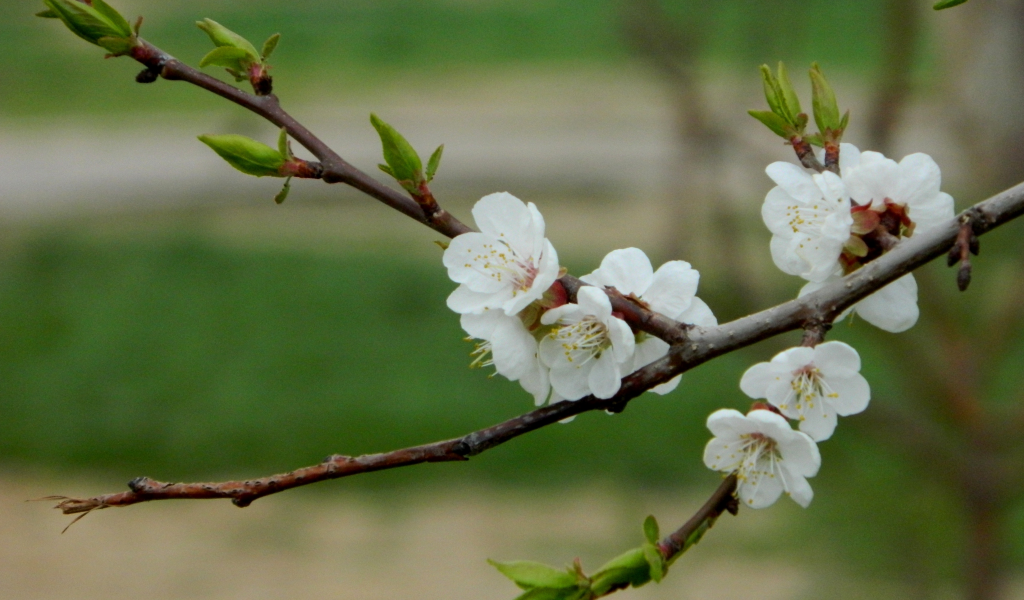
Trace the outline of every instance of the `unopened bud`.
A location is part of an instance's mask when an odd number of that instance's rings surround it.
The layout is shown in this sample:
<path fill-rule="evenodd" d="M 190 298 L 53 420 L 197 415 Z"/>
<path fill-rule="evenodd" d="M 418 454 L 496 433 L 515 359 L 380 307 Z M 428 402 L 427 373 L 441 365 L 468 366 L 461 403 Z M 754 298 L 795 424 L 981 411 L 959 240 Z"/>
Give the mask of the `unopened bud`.
<path fill-rule="evenodd" d="M 418 193 L 421 184 L 426 181 L 424 174 L 420 157 L 409 143 L 398 131 L 375 115 L 371 114 L 370 119 L 371 123 L 377 131 L 382 143 L 383 157 L 387 165 L 380 165 L 381 170 L 395 178 L 402 187 L 412 193 Z M 435 170 L 440 160 L 441 151 L 435 151 L 433 158 L 436 157 L 434 166 Z"/>
<path fill-rule="evenodd" d="M 278 150 L 245 136 L 233 134 L 225 135 L 202 135 L 197 138 L 207 145 L 232 166 L 242 172 L 256 177 L 267 176 L 282 177 L 288 174 L 281 171 L 287 160 Z"/>

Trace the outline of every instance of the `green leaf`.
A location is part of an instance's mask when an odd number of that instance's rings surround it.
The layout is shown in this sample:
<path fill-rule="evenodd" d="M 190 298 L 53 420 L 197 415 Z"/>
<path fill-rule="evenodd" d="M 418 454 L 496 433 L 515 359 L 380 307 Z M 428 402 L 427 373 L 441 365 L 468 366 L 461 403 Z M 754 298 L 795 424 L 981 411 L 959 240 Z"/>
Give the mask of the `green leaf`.
<path fill-rule="evenodd" d="M 843 115 L 841 119 L 839 129 L 845 132 L 849 122 L 850 111 L 848 109 Z"/>
<path fill-rule="evenodd" d="M 645 520 L 643 524 L 643 529 L 645 537 L 650 544 L 657 544 L 660 540 L 660 535 L 659 526 L 654 516 L 650 514 Z"/>
<path fill-rule="evenodd" d="M 660 583 L 664 576 L 665 572 L 665 561 L 663 556 L 653 544 L 648 544 L 643 547 L 644 555 L 649 567 L 649 572 L 651 579 L 657 583 Z"/>
<path fill-rule="evenodd" d="M 785 117 L 790 124 L 797 124 L 797 116 L 801 113 L 801 109 L 799 99 L 788 76 L 787 72 L 782 61 L 778 62 L 778 75 L 777 79 L 781 102 L 785 109 Z"/>
<path fill-rule="evenodd" d="M 259 56 L 255 48 L 248 40 L 213 20 L 207 18 L 202 21 L 196 22 L 197 27 L 207 33 L 213 43 L 219 47 L 229 47 L 238 48 L 245 51 L 252 62 L 259 62 Z"/>
<path fill-rule="evenodd" d="M 782 112 L 781 100 L 780 99 L 781 94 L 776 80 L 770 69 L 767 65 L 761 65 L 760 70 L 762 75 L 764 91 L 766 100 L 772 113 L 779 114 Z"/>
<path fill-rule="evenodd" d="M 414 191 L 424 180 L 421 161 L 418 155 L 406 139 L 391 126 L 372 113 L 370 119 L 381 138 L 384 160 L 390 168 L 392 176 L 409 191 Z"/>
<path fill-rule="evenodd" d="M 226 135 L 202 135 L 197 138 L 207 145 L 234 167 L 244 173 L 258 177 L 265 176 L 283 177 L 280 171 L 286 160 L 277 150 L 250 138 L 234 134 Z"/>
<path fill-rule="evenodd" d="M 136 42 L 130 27 L 122 16 L 100 0 L 96 7 L 70 0 L 43 0 L 49 10 L 42 13 L 47 15 L 52 14 L 62 21 L 74 34 L 89 42 L 109 49 L 116 54 L 123 54 L 126 48 L 130 49 Z"/>
<path fill-rule="evenodd" d="M 199 67 L 202 68 L 211 65 L 241 70 L 246 69 L 242 62 L 248 58 L 248 53 L 242 49 L 233 47 L 222 46 L 214 49 L 204 56 L 199 63 Z"/>
<path fill-rule="evenodd" d="M 290 186 L 292 178 L 289 176 L 285 181 L 283 186 L 280 192 L 276 195 L 274 199 L 275 203 L 280 204 L 284 202 L 290 192 Z"/>
<path fill-rule="evenodd" d="M 792 127 L 781 117 L 770 111 L 759 111 L 749 110 L 748 114 L 761 122 L 780 137 L 787 139 L 795 133 Z"/>
<path fill-rule="evenodd" d="M 434 178 L 440 163 L 443 152 L 444 146 L 442 143 L 429 158 L 426 170 L 426 181 L 429 183 Z"/>
<path fill-rule="evenodd" d="M 121 37 L 130 37 L 133 33 L 131 26 L 127 20 L 117 11 L 102 0 L 92 0 L 92 7 L 109 22 L 114 29 L 119 33 Z"/>
<path fill-rule="evenodd" d="M 819 129 L 823 133 L 827 130 L 838 130 L 840 126 L 840 115 L 835 95 L 820 69 L 817 63 L 813 63 L 809 73 L 812 85 L 812 101 L 815 121 Z"/>
<path fill-rule="evenodd" d="M 542 588 L 552 588 L 556 589 L 576 587 L 577 581 L 576 576 L 564 570 L 559 569 L 534 561 L 521 561 L 499 562 L 488 559 L 488 562 L 523 589 Z"/>
<path fill-rule="evenodd" d="M 105 49 L 112 55 L 119 56 L 129 53 L 136 44 L 135 40 L 131 38 L 111 37 L 103 37 L 97 40 L 97 45 Z"/>
<path fill-rule="evenodd" d="M 643 547 L 632 549 L 611 560 L 600 568 L 591 578 L 591 589 L 597 598 L 606 594 L 610 591 L 628 585 L 635 587 L 640 587 L 651 580 L 650 567 L 645 556 Z"/>
<path fill-rule="evenodd" d="M 35 14 L 35 16 L 45 18 L 49 18 L 60 19 L 59 15 L 52 9 L 48 9 Z"/>
<path fill-rule="evenodd" d="M 933 8 L 935 11 L 942 10 L 956 6 L 964 3 L 968 0 L 941 0 L 934 5 Z"/>
<path fill-rule="evenodd" d="M 282 34 L 275 33 L 266 40 L 262 46 L 261 55 L 262 60 L 266 61 L 271 55 L 276 48 Z"/>
<path fill-rule="evenodd" d="M 378 168 L 383 172 L 389 175 L 390 176 L 395 177 L 394 173 L 390 167 L 388 165 L 384 164 L 377 164 Z"/>

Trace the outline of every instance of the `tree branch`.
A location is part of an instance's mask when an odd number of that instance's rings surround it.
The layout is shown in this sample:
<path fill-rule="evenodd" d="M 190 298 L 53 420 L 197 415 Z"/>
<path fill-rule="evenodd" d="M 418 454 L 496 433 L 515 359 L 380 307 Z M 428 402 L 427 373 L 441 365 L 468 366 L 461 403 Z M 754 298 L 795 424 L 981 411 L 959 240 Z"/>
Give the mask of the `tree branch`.
<path fill-rule="evenodd" d="M 729 474 L 702 507 L 679 529 L 663 539 L 657 546 L 659 551 L 665 559 L 668 564 L 697 542 L 706 530 L 711 527 L 722 513 L 727 511 L 734 515 L 738 512 L 738 502 L 734 495 L 737 485 L 737 478 L 736 474 Z"/>
<path fill-rule="evenodd" d="M 894 249 L 842 279 L 814 293 L 716 327 L 705 328 L 691 327 L 685 340 L 674 344 L 666 356 L 624 378 L 619 393 L 606 401 L 589 395 L 575 402 L 565 401 L 543 407 L 501 423 L 457 438 L 383 453 L 353 457 L 334 455 L 319 464 L 290 472 L 251 480 L 214 483 L 165 483 L 146 478 L 138 478 L 129 483 L 130 491 L 83 499 L 63 498 L 56 507 L 68 515 L 115 506 L 124 506 L 153 500 L 229 498 L 238 506 L 246 506 L 258 498 L 304 485 L 358 474 L 428 462 L 461 461 L 529 432 L 579 414 L 593 410 L 622 411 L 631 400 L 647 390 L 718 356 L 782 333 L 821 323 L 830 323 L 844 310 L 885 285 L 948 251 L 956 240 L 960 229 L 961 215 L 934 230 L 902 240 Z M 976 234 L 980 235 L 1024 213 L 1024 186 L 1023 182 L 969 209 Z"/>
<path fill-rule="evenodd" d="M 254 95 L 203 73 L 181 62 L 147 41 L 139 39 L 140 45 L 133 50 L 130 56 L 147 67 L 145 73 L 157 73 L 166 80 L 188 82 L 224 98 L 264 118 L 286 132 L 322 162 L 320 177 L 325 183 L 343 183 L 355 188 L 444 235 L 451 238 L 474 230 L 440 207 L 431 194 L 432 208 L 425 212 L 420 202 L 380 182 L 346 161 L 281 107 L 276 95 Z M 671 344 L 685 340 L 688 326 L 658 314 L 612 290 L 607 290 L 613 307 L 631 326 L 656 336 Z M 570 274 L 559 279 L 573 301 L 579 286 L 586 285 Z"/>

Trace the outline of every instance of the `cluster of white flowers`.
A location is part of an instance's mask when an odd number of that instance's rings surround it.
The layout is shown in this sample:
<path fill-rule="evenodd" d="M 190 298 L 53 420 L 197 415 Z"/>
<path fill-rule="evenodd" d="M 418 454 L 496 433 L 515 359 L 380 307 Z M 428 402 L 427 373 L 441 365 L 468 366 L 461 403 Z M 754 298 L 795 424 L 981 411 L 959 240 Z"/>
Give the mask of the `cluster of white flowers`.
<path fill-rule="evenodd" d="M 669 344 L 644 332 L 634 331 L 613 309 L 603 287 L 613 288 L 627 296 L 631 295 L 655 311 L 682 322 L 698 325 L 717 325 L 717 321 L 707 305 L 695 296 L 700 275 L 685 261 L 670 261 L 655 271 L 646 255 L 635 247 L 614 251 L 605 257 L 598 269 L 580 279 L 591 285 L 580 288 L 575 303 L 567 303 L 565 290 L 557 280 L 560 272 L 556 251 L 545 237 L 545 221 L 533 203 L 526 204 L 507 192 L 484 196 L 472 210 L 479 232 L 460 235 L 446 249 L 443 260 L 451 278 L 460 284 L 448 299 L 448 306 L 460 315 L 464 330 L 479 342 L 474 365 L 493 365 L 498 373 L 516 382 L 533 395 L 537 404 L 578 399 L 588 395 L 607 400 L 619 391 L 623 377 L 667 355 Z M 678 385 L 678 377 L 651 390 L 665 395 Z"/>
<path fill-rule="evenodd" d="M 639 248 L 618 249 L 605 256 L 599 268 L 584 277 L 573 304 L 568 302 L 555 249 L 545 236 L 545 222 L 536 207 L 505 192 L 484 196 L 472 210 L 479 232 L 460 235 L 445 250 L 443 262 L 458 287 L 448 298 L 448 307 L 460 314 L 462 327 L 478 344 L 473 365 L 488 365 L 532 394 L 537 405 L 592 396 L 607 400 L 620 391 L 622 378 L 666 356 L 670 347 L 665 341 L 632 328 L 614 309 L 604 288 L 611 288 L 674 320 L 703 327 L 718 324 L 709 307 L 696 296 L 699 274 L 686 261 L 669 261 L 656 270 Z M 831 172 L 815 173 L 789 163 L 775 162 L 766 171 L 776 185 L 767 195 L 761 212 L 772 235 L 770 252 L 778 268 L 808 281 L 799 294 L 807 294 L 851 272 L 892 248 L 900 239 L 931 228 L 953 217 L 953 199 L 940 189 L 940 170 L 929 156 L 915 153 L 897 163 L 875 152 L 860 152 L 855 146 L 841 144 L 840 175 Z M 839 417 L 859 413 L 867 408 L 871 393 L 857 352 L 845 343 L 834 341 L 791 348 L 745 371 L 739 388 L 756 402 L 746 415 L 732 409 L 717 410 L 706 423 L 715 437 L 705 446 L 704 463 L 711 469 L 737 475 L 737 495 L 744 504 L 757 509 L 773 504 L 784 492 L 805 508 L 814 496 L 807 479 L 817 474 L 821 461 L 816 443 L 831 438 Z M 906 275 L 851 308 L 867 321 L 891 333 L 909 329 L 918 319 L 917 288 L 912 275 Z M 670 393 L 679 384 L 679 376 L 650 390 L 662 394 Z"/>
<path fill-rule="evenodd" d="M 876 152 L 861 152 L 851 144 L 840 144 L 840 176 L 829 172 L 816 174 L 790 163 L 775 162 L 765 170 L 777 185 L 768 194 L 762 209 L 763 219 L 772 234 L 771 251 L 774 262 L 784 272 L 802 277 L 809 282 L 800 292 L 800 296 L 817 290 L 879 256 L 902 238 L 931 229 L 954 216 L 952 196 L 940 191 L 941 173 L 935 161 L 923 153 L 908 155 L 899 164 Z M 908 274 L 858 303 L 852 309 L 867 321 L 886 331 L 901 332 L 913 326 L 918 317 L 916 280 Z"/>
<path fill-rule="evenodd" d="M 849 274 L 892 248 L 900 239 L 935 227 L 953 218 L 953 197 L 940 191 L 941 173 L 935 162 L 926 154 L 911 154 L 898 163 L 876 152 L 860 152 L 854 145 L 840 145 L 839 175 L 831 172 L 815 173 L 789 163 L 775 162 L 765 170 L 776 185 L 766 196 L 761 215 L 773 235 L 770 246 L 773 261 L 782 271 L 808 280 L 799 295 L 803 296 Z M 756 364 L 744 373 L 739 388 L 751 398 L 767 400 L 767 404 L 757 403 L 747 415 L 728 409 L 713 413 L 706 424 L 715 436 L 706 447 L 704 461 L 710 469 L 737 474 L 739 498 L 754 509 L 772 504 L 784 491 L 805 508 L 814 495 L 805 478 L 815 475 L 821 465 L 816 443 L 831 438 L 839 418 L 866 410 L 870 397 L 870 387 L 860 372 L 860 355 L 849 345 L 834 341 L 811 347 L 795 347 L 779 353 L 769 362 Z M 909 273 L 856 304 L 852 309 L 865 320 L 886 331 L 901 332 L 913 326 L 918 319 L 917 284 Z M 799 431 L 793 431 L 786 418 L 797 421 Z"/>

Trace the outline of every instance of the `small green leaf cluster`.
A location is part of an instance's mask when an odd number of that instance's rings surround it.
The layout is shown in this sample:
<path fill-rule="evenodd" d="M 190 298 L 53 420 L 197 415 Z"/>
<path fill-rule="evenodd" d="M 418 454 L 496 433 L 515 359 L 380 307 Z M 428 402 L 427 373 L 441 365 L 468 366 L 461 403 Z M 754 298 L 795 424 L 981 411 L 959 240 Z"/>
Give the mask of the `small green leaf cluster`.
<path fill-rule="evenodd" d="M 280 34 L 274 34 L 265 41 L 260 52 L 248 40 L 211 19 L 207 18 L 196 23 L 197 27 L 207 33 L 216 48 L 203 57 L 199 64 L 200 68 L 211 65 L 224 67 L 237 81 L 250 80 L 256 88 L 258 81 L 268 76 L 269 65 L 267 61 L 279 42 Z"/>
<path fill-rule="evenodd" d="M 667 570 L 667 564 L 657 545 L 659 541 L 659 527 L 653 516 L 648 516 L 644 524 L 645 544 L 627 551 L 604 564 L 591 576 L 585 575 L 578 560 L 571 566 L 561 569 L 531 561 L 489 562 L 524 591 L 516 600 L 591 600 L 605 596 L 615 591 L 629 587 L 640 587 L 652 580 L 660 583 Z"/>
<path fill-rule="evenodd" d="M 386 164 L 377 165 L 382 171 L 395 178 L 402 187 L 414 195 L 420 195 L 424 187 L 432 181 L 438 169 L 443 153 L 444 145 L 439 146 L 430 157 L 425 172 L 420 158 L 418 154 L 408 141 L 393 127 L 381 119 L 375 114 L 371 114 L 370 119 L 371 123 L 377 131 L 381 139 L 384 159 Z"/>
<path fill-rule="evenodd" d="M 111 56 L 119 56 L 127 54 L 138 45 L 138 29 L 141 24 L 141 17 L 134 27 L 118 12 L 102 0 L 94 0 L 89 4 L 75 0 L 42 0 L 48 9 L 37 14 L 38 17 L 59 19 L 77 36 L 108 51 Z"/>
<path fill-rule="evenodd" d="M 849 110 L 841 116 L 834 92 L 816 63 L 812 64 L 810 75 L 812 87 L 812 105 L 815 123 L 820 132 L 812 135 L 805 135 L 805 129 L 809 119 L 807 114 L 802 112 L 799 100 L 783 63 L 779 62 L 776 75 L 767 65 L 761 65 L 761 71 L 765 94 L 770 110 L 766 111 L 750 110 L 749 114 L 761 122 L 778 135 L 788 141 L 804 140 L 820 147 L 828 143 L 839 143 L 849 121 Z"/>

